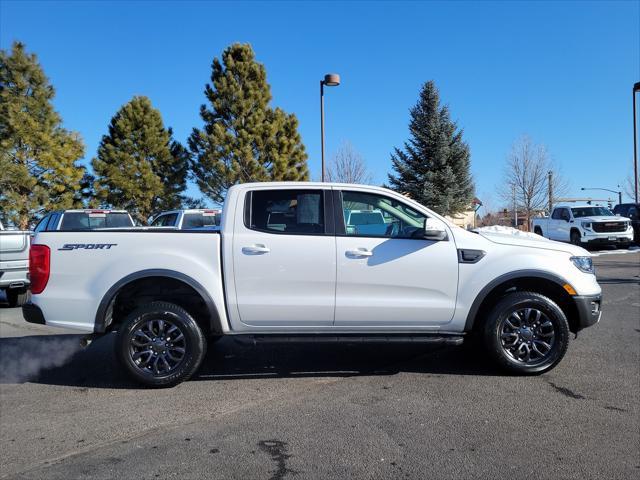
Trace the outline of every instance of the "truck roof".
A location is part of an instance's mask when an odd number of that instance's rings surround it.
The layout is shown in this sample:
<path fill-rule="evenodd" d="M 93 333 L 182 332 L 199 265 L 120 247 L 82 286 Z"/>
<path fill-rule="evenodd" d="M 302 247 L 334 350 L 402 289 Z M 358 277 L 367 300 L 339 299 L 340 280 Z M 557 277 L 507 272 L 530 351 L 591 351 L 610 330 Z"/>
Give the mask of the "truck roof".
<path fill-rule="evenodd" d="M 600 207 L 609 208 L 608 205 L 602 205 L 599 203 L 579 203 L 563 202 L 554 205 L 554 209 L 559 207 L 566 208 L 579 208 Z"/>

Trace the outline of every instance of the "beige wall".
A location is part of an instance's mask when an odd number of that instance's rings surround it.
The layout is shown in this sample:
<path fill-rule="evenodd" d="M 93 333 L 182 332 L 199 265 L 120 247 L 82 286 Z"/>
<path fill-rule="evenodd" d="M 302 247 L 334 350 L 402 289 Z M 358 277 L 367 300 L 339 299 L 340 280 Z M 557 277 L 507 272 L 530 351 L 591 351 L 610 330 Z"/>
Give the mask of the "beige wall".
<path fill-rule="evenodd" d="M 466 229 L 469 228 L 474 228 L 474 221 L 475 211 L 470 210 L 465 212 L 460 213 L 453 216 L 445 216 L 447 219 L 456 225 Z"/>

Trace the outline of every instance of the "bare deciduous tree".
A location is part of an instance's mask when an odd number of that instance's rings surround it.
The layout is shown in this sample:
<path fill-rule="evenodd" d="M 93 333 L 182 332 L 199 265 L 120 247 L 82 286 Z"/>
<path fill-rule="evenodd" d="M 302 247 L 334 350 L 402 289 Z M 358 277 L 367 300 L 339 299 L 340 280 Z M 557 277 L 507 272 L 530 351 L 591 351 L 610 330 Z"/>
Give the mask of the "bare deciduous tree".
<path fill-rule="evenodd" d="M 349 142 L 344 142 L 330 160 L 327 171 L 327 179 L 331 182 L 359 184 L 371 184 L 373 180 L 373 175 L 368 169 L 364 159 L 353 147 Z"/>
<path fill-rule="evenodd" d="M 635 185 L 633 175 L 634 177 L 633 171 L 631 171 L 625 180 L 623 187 L 624 194 L 628 197 L 634 202 L 635 196 Z M 640 171 L 638 176 L 639 176 L 638 181 L 640 185 Z"/>
<path fill-rule="evenodd" d="M 530 137 L 524 135 L 515 141 L 508 156 L 504 174 L 504 178 L 499 192 L 504 201 L 510 206 L 514 204 L 514 196 L 516 206 L 519 210 L 524 211 L 528 226 L 530 218 L 533 214 L 546 208 L 549 200 L 548 179 L 549 170 L 553 172 L 552 185 L 554 198 L 565 194 L 568 188 L 560 173 L 554 168 L 547 150 L 543 144 L 535 144 Z"/>

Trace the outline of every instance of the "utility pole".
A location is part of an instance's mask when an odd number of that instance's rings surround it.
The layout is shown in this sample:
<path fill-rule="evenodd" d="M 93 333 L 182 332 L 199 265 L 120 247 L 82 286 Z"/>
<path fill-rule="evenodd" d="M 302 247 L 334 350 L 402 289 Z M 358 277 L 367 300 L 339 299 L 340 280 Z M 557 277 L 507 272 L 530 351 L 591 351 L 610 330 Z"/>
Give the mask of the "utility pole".
<path fill-rule="evenodd" d="M 548 204 L 549 214 L 550 216 L 552 211 L 553 205 L 553 173 L 550 169 L 550 171 L 548 171 Z"/>
<path fill-rule="evenodd" d="M 515 184 L 512 188 L 513 203 L 514 213 L 514 228 L 518 229 L 518 217 L 516 199 L 516 193 Z"/>
<path fill-rule="evenodd" d="M 637 126 L 636 103 L 636 93 L 640 91 L 640 82 L 636 82 L 633 87 L 633 97 L 632 101 L 633 107 L 633 130 L 634 152 L 634 177 L 633 181 L 634 191 L 634 195 L 635 203 L 639 203 L 639 196 L 638 173 L 637 132 Z"/>

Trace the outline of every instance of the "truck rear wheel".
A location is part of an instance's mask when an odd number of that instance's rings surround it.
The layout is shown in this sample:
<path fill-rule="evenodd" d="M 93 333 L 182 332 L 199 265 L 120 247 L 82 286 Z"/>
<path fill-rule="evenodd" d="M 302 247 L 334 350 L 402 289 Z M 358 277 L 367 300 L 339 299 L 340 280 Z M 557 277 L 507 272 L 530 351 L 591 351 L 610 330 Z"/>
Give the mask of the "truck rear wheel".
<path fill-rule="evenodd" d="M 534 229 L 534 233 L 538 235 L 543 236 L 543 233 L 541 228 L 537 226 Z"/>
<path fill-rule="evenodd" d="M 502 298 L 493 309 L 486 320 L 483 334 L 484 342 L 490 356 L 501 367 L 512 373 L 521 374 L 539 374 L 549 371 L 559 363 L 567 351 L 569 340 L 569 328 L 567 319 L 561 308 L 549 298 L 534 292 L 514 292 Z"/>
<path fill-rule="evenodd" d="M 115 344 L 117 358 L 134 380 L 150 387 L 170 387 L 188 379 L 197 371 L 206 353 L 206 342 L 201 330 L 196 322 L 187 311 L 177 305 L 165 302 L 154 302 L 137 309 L 128 316 L 119 328 Z"/>
<path fill-rule="evenodd" d="M 7 289 L 6 292 L 7 301 L 10 307 L 20 307 L 28 302 L 29 296 L 29 291 L 25 289 Z"/>

